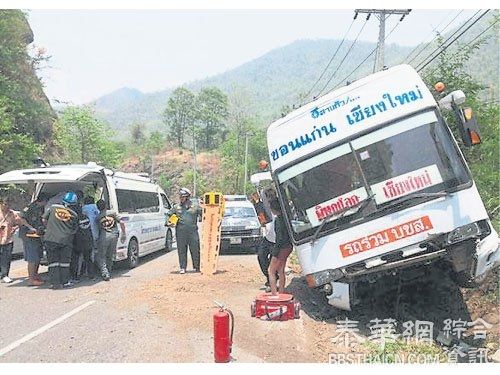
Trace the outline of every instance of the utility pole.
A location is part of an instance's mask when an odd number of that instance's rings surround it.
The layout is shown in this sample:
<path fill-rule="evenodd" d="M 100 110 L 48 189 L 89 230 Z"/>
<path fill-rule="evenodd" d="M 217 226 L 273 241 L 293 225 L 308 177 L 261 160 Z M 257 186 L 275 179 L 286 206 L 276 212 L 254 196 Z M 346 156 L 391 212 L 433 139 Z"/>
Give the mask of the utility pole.
<path fill-rule="evenodd" d="M 354 19 L 356 19 L 359 13 L 363 14 L 367 14 L 367 20 L 370 18 L 371 14 L 376 14 L 375 15 L 379 20 L 379 30 L 378 45 L 376 57 L 376 62 L 374 71 L 382 70 L 385 64 L 385 22 L 388 17 L 393 14 L 401 15 L 400 23 L 411 11 L 411 9 L 356 9 Z"/>
<path fill-rule="evenodd" d="M 197 183 L 197 157 L 196 138 L 194 132 L 193 133 L 194 153 L 193 172 L 193 197 L 196 197 Z"/>
<path fill-rule="evenodd" d="M 244 173 L 243 190 L 245 196 L 246 194 L 246 186 L 248 170 L 247 166 L 248 162 L 248 132 L 246 132 L 245 135 L 245 149 L 244 168 Z"/>

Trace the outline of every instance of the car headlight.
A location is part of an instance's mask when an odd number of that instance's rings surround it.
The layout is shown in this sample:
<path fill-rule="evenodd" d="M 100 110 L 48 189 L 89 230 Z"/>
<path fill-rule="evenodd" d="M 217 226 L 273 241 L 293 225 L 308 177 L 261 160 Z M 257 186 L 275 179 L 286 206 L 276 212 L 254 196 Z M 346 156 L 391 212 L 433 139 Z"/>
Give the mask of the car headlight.
<path fill-rule="evenodd" d="M 252 229 L 252 235 L 260 236 L 261 234 L 261 229 L 259 228 L 255 229 Z"/>
<path fill-rule="evenodd" d="M 335 281 L 343 277 L 342 271 L 338 269 L 330 269 L 311 274 L 306 275 L 306 282 L 309 287 L 317 287 L 328 283 L 332 281 Z"/>
<path fill-rule="evenodd" d="M 246 224 L 245 229 L 249 230 L 250 229 L 260 229 L 260 224 L 254 223 L 248 225 L 247 226 Z"/>
<path fill-rule="evenodd" d="M 451 244 L 463 241 L 470 238 L 477 237 L 481 234 L 481 230 L 478 225 L 478 224 L 474 222 L 457 228 L 452 231 L 448 233 L 447 240 L 447 244 Z"/>

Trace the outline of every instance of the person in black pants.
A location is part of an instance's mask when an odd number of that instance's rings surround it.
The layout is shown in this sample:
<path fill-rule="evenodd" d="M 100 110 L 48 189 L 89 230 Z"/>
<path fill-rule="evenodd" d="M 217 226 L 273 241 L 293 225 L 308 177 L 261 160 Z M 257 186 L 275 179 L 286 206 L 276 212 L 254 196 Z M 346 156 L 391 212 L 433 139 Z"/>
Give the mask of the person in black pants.
<path fill-rule="evenodd" d="M 168 212 L 167 216 L 169 219 L 175 214 L 178 220 L 176 226 L 176 235 L 178 252 L 180 267 L 180 274 L 184 274 L 187 266 L 187 250 L 189 245 L 194 270 L 199 273 L 200 269 L 200 244 L 197 223 L 202 211 L 199 205 L 192 203 L 190 199 L 191 193 L 188 188 L 181 188 L 179 192 L 180 203 L 176 205 Z"/>
<path fill-rule="evenodd" d="M 43 218 L 46 222 L 46 230 L 44 236 L 44 242 L 47 249 L 49 276 L 51 288 L 56 289 L 63 287 L 69 287 L 73 285 L 70 281 L 70 265 L 74 236 L 78 227 L 78 216 L 75 210 L 77 203 L 77 195 L 73 192 L 67 192 L 63 199 L 63 204 L 53 204 L 45 214 Z"/>
<path fill-rule="evenodd" d="M 258 261 L 262 272 L 266 278 L 266 291 L 269 291 L 269 275 L 268 270 L 271 258 L 272 251 L 275 245 L 276 237 L 274 226 L 275 215 L 273 216 L 271 221 L 266 224 L 265 231 L 265 235 L 260 244 L 258 250 Z"/>

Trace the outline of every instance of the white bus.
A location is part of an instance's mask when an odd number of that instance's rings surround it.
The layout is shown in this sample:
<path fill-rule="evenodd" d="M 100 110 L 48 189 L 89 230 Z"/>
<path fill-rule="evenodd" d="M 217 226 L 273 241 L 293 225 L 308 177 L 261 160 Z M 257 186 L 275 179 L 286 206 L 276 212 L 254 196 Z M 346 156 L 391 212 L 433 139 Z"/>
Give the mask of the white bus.
<path fill-rule="evenodd" d="M 80 191 L 84 192 L 89 189 L 97 194 L 97 198 L 105 199 L 108 209 L 114 210 L 119 213 L 126 227 L 127 238 L 124 244 L 118 241 L 115 261 L 126 261 L 130 268 L 136 267 L 139 261 L 139 257 L 162 249 L 171 250 L 175 241 L 174 229 L 165 227 L 167 211 L 171 208 L 171 203 L 162 188 L 146 177 L 132 173 L 115 172 L 91 162 L 85 165 L 59 165 L 20 170 L 14 170 L 0 175 L 0 184 L 28 184 L 33 192 L 33 200 L 39 193 L 44 192 L 54 197 L 61 196 L 68 191 Z"/>
<path fill-rule="evenodd" d="M 468 111 L 458 107 L 466 99 L 462 91 L 453 91 L 437 103 L 415 70 L 407 65 L 401 65 L 371 75 L 319 98 L 271 124 L 266 132 L 273 178 L 302 270 L 310 287 L 322 287 L 331 305 L 348 310 L 367 295 L 372 296 L 387 285 L 376 284 L 384 276 L 395 275 L 394 286 L 401 282 L 400 275 L 410 272 L 418 278 L 426 266 L 431 263 L 448 271 L 460 285 L 471 286 L 482 281 L 489 270 L 499 265 L 498 236 L 491 224 L 465 160 L 439 109 L 454 110 L 464 143 L 469 145 L 479 141 L 477 126 Z"/>

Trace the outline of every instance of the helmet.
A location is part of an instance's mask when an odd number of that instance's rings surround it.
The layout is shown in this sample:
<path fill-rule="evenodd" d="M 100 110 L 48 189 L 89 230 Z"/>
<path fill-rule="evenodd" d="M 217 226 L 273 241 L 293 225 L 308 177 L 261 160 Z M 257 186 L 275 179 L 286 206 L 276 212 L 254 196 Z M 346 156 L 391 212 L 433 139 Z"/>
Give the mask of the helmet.
<path fill-rule="evenodd" d="M 191 196 L 191 193 L 189 189 L 185 188 L 181 188 L 179 191 L 179 196 L 183 197 L 187 197 Z"/>
<path fill-rule="evenodd" d="M 77 204 L 78 200 L 77 195 L 73 192 L 70 191 L 65 194 L 63 198 L 63 203 L 70 205 L 74 205 Z"/>

